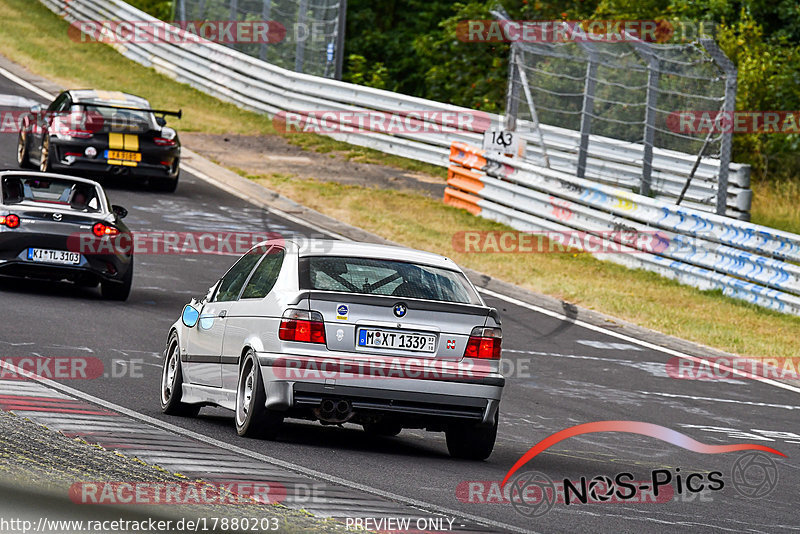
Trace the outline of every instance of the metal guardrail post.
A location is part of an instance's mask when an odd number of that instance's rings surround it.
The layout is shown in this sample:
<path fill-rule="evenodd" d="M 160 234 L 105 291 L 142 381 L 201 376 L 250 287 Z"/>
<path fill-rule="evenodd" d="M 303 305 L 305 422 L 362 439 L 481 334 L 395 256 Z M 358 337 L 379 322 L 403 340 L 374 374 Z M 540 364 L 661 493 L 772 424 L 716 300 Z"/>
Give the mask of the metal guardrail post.
<path fill-rule="evenodd" d="M 658 97 L 660 74 L 660 65 L 658 59 L 651 55 L 646 58 L 648 61 L 648 83 L 646 97 L 645 123 L 642 176 L 640 191 L 641 195 L 651 196 L 652 180 L 652 166 L 656 116 L 656 105 Z"/>
<path fill-rule="evenodd" d="M 541 129 L 535 104 L 530 88 L 529 82 L 524 67 L 524 54 L 520 48 L 515 58 L 515 63 L 525 95 L 531 117 L 532 125 L 536 132 L 541 149 L 542 156 L 546 169 L 551 167 L 543 134 Z"/>
<path fill-rule="evenodd" d="M 506 111 L 504 128 L 509 131 L 514 131 L 516 127 L 519 97 L 519 87 L 520 83 L 517 60 L 518 51 L 516 46 L 512 45 L 509 62 L 509 79 L 506 97 Z"/>
<path fill-rule="evenodd" d="M 577 164 L 576 175 L 581 178 L 585 177 L 588 148 L 591 131 L 591 122 L 594 111 L 594 98 L 598 65 L 594 57 L 590 56 L 587 66 L 583 102 L 581 114 L 580 135 L 580 141 Z"/>
<path fill-rule="evenodd" d="M 271 0 L 263 0 L 262 9 L 262 21 L 269 21 L 271 14 Z M 266 61 L 267 57 L 267 43 L 261 43 L 259 54 L 259 58 Z"/>
<path fill-rule="evenodd" d="M 699 39 L 700 43 L 725 74 L 725 97 L 722 113 L 729 114 L 734 113 L 737 88 L 737 68 L 733 63 L 721 50 L 713 39 Z M 732 138 L 732 132 L 723 132 L 721 137 L 720 156 L 716 210 L 717 215 L 725 215 L 727 208 L 728 178 L 731 160 Z"/>
<path fill-rule="evenodd" d="M 342 79 L 345 42 L 346 24 L 347 0 L 340 0 L 339 5 L 339 10 L 336 28 L 336 45 L 334 62 L 335 60 L 335 71 L 334 75 L 335 79 L 340 80 Z"/>
<path fill-rule="evenodd" d="M 297 24 L 295 31 L 295 38 L 297 39 L 295 57 L 295 72 L 303 73 L 305 46 L 306 40 L 309 38 L 308 33 L 309 29 L 305 27 L 307 14 L 307 0 L 300 0 L 298 9 Z M 298 35 L 298 30 L 303 27 L 303 37 L 301 40 Z"/>

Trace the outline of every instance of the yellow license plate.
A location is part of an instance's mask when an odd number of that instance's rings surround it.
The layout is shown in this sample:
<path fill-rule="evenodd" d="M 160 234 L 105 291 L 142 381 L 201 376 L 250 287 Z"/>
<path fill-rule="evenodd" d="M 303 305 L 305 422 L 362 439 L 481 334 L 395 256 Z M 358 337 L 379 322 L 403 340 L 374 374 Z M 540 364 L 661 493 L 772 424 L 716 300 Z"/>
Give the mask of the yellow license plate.
<path fill-rule="evenodd" d="M 106 159 L 110 160 L 133 161 L 137 162 L 141 162 L 142 158 L 141 153 L 136 152 L 116 151 L 108 151 Z"/>

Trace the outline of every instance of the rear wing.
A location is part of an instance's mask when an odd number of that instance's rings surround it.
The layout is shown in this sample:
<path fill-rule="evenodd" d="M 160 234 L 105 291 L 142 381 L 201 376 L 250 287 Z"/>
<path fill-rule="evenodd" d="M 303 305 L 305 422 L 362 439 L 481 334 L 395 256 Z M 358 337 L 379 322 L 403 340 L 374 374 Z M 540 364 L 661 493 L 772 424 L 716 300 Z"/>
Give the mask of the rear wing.
<path fill-rule="evenodd" d="M 182 109 L 177 111 L 157 110 L 158 109 L 140 108 L 107 104 L 100 104 L 84 102 L 78 102 L 74 105 L 89 107 L 124 110 L 132 111 L 149 112 L 156 114 L 174 116 L 178 118 L 182 118 Z"/>

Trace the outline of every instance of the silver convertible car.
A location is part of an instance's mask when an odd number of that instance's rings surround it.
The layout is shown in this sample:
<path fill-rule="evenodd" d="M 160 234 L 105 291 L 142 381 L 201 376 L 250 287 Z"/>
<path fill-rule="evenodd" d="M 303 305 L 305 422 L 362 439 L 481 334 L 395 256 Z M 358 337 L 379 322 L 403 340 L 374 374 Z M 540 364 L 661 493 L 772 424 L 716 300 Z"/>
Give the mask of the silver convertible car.
<path fill-rule="evenodd" d="M 369 433 L 392 436 L 409 427 L 445 432 L 449 453 L 457 458 L 484 459 L 491 454 L 496 438 L 499 408 L 504 379 L 499 370 L 502 336 L 498 312 L 488 306 L 456 264 L 443 256 L 398 247 L 337 241 L 310 241 L 300 244 L 286 240 L 262 242 L 240 258 L 200 301 L 192 300 L 168 333 L 160 394 L 162 410 L 168 414 L 196 416 L 201 406 L 214 405 L 233 410 L 238 434 L 275 439 L 285 418 L 311 419 L 328 425 L 359 424 Z"/>

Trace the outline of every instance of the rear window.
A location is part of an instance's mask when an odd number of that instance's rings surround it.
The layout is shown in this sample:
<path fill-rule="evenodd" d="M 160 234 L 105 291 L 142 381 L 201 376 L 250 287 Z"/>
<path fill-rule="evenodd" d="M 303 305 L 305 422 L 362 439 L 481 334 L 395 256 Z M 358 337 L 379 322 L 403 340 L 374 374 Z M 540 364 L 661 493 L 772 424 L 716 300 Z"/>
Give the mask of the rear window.
<path fill-rule="evenodd" d="M 25 202 L 64 206 L 77 210 L 91 212 L 97 212 L 101 209 L 96 187 L 90 184 L 78 183 L 72 181 L 49 178 L 44 179 L 33 177 L 7 176 L 2 179 L 2 193 L 3 203 L 7 205 Z"/>
<path fill-rule="evenodd" d="M 72 112 L 81 113 L 84 109 L 88 109 L 87 115 L 96 125 L 95 130 L 101 132 L 128 132 L 141 133 L 158 128 L 154 114 L 148 111 L 143 111 L 128 109 L 120 109 L 97 107 L 92 104 L 118 106 L 131 108 L 140 106 L 134 103 L 109 102 L 101 101 L 82 101 L 72 106 Z"/>
<path fill-rule="evenodd" d="M 300 258 L 300 288 L 305 289 L 400 297 L 468 304 L 480 304 L 480 300 L 462 273 L 441 268 L 399 261 L 346 257 L 319 256 Z"/>

